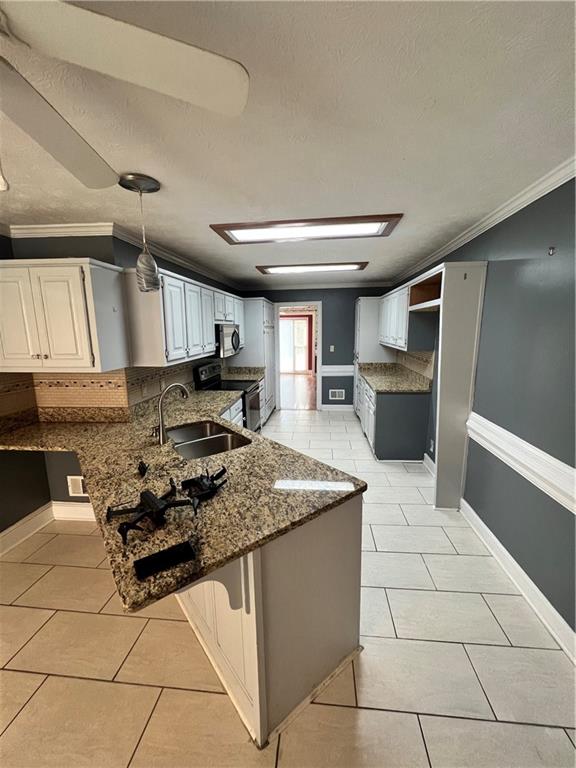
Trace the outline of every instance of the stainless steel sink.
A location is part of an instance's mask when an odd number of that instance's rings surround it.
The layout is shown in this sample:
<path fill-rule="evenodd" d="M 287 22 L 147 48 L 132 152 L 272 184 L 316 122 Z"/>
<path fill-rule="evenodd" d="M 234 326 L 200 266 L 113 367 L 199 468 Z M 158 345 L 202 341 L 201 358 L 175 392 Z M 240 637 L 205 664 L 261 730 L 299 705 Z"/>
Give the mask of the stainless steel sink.
<path fill-rule="evenodd" d="M 251 444 L 251 440 L 239 434 L 227 431 L 219 434 L 176 444 L 175 449 L 181 456 L 187 459 L 197 459 L 228 451 L 234 450 L 245 446 Z"/>
<path fill-rule="evenodd" d="M 173 440 L 175 444 L 178 444 L 210 437 L 221 434 L 236 434 L 224 426 L 213 421 L 207 420 L 197 422 L 178 426 L 171 429 L 167 430 L 167 436 Z"/>

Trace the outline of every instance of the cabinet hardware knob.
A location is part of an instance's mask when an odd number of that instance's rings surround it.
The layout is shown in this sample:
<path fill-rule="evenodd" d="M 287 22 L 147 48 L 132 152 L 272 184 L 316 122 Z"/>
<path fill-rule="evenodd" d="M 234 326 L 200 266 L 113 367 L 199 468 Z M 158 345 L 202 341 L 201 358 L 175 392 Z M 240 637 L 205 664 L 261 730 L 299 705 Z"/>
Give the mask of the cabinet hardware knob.
<path fill-rule="evenodd" d="M 43 359 L 48 359 L 49 357 L 49 355 L 48 354 L 44 354 L 43 357 Z"/>

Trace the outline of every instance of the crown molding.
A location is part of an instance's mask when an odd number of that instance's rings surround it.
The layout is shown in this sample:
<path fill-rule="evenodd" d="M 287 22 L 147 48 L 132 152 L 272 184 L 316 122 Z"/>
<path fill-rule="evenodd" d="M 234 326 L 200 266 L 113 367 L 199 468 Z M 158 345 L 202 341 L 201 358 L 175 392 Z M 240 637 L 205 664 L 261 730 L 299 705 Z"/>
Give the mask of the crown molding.
<path fill-rule="evenodd" d="M 394 284 L 399 283 L 443 258 L 502 221 L 511 216 L 576 176 L 575 166 L 576 158 L 572 156 L 503 204 L 440 248 L 425 258 L 398 275 Z"/>
<path fill-rule="evenodd" d="M 270 291 L 283 291 L 287 290 L 296 291 L 340 289 L 348 288 L 359 289 L 388 288 L 396 284 L 396 282 L 389 281 L 383 282 L 368 282 L 363 282 L 319 284 L 307 285 L 295 283 L 284 283 L 275 285 L 259 283 L 241 284 L 241 290 L 252 292 L 259 291 L 266 293 Z M 375 295 L 366 298 L 380 298 Z"/>
<path fill-rule="evenodd" d="M 113 224 L 109 222 L 102 222 L 98 223 L 62 224 L 30 225 L 10 225 L 9 228 L 10 237 L 14 239 L 25 238 L 70 237 L 107 236 L 112 236 L 113 232 Z"/>

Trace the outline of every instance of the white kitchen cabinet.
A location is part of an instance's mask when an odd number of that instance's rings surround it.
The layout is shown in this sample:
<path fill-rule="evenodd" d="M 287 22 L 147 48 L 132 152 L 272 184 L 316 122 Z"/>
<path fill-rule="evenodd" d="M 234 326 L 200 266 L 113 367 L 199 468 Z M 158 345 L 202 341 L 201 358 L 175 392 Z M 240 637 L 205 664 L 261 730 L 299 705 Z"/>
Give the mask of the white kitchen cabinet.
<path fill-rule="evenodd" d="M 386 295 L 380 299 L 379 331 L 379 340 L 381 344 L 403 350 L 407 350 L 408 330 L 408 288 L 402 288 Z"/>
<path fill-rule="evenodd" d="M 187 349 L 187 336 L 185 284 L 181 279 L 166 276 L 162 276 L 162 290 L 165 339 L 165 355 L 168 362 L 184 361 L 188 356 Z"/>
<path fill-rule="evenodd" d="M 215 334 L 214 299 L 214 291 L 201 287 L 202 326 L 202 350 L 203 354 L 210 354 L 214 352 L 216 347 Z"/>
<path fill-rule="evenodd" d="M 229 306 L 233 307 L 229 322 L 233 322 L 233 311 L 242 300 L 211 289 L 195 281 L 160 269 L 161 291 L 141 293 L 138 288 L 135 271 L 130 269 L 125 274 L 126 294 L 131 342 L 132 365 L 159 367 L 179 363 L 212 355 L 216 349 L 215 323 L 223 321 L 226 311 L 226 298 Z"/>
<path fill-rule="evenodd" d="M 225 295 L 225 322 L 235 322 L 235 301 L 234 297 L 229 295 Z"/>
<path fill-rule="evenodd" d="M 375 442 L 376 407 L 376 394 L 368 384 L 364 381 L 364 421 L 363 428 L 367 439 L 373 451 L 374 450 Z"/>
<path fill-rule="evenodd" d="M 245 343 L 245 328 L 244 307 L 244 303 L 242 299 L 234 298 L 234 321 L 237 326 L 238 324 L 239 331 L 240 343 L 240 347 L 243 347 Z"/>
<path fill-rule="evenodd" d="M 202 307 L 201 290 L 199 286 L 192 283 L 185 283 L 185 302 L 186 318 L 187 340 L 187 357 L 196 357 L 202 354 L 204 350 L 204 341 L 202 315 Z"/>
<path fill-rule="evenodd" d="M 244 300 L 245 328 L 245 347 L 238 352 L 234 359 L 234 366 L 261 367 L 265 368 L 264 396 L 264 406 L 261 410 L 261 421 L 263 425 L 275 408 L 276 387 L 277 377 L 275 330 L 274 326 L 275 306 L 265 298 L 250 298 Z"/>
<path fill-rule="evenodd" d="M 226 302 L 225 295 L 217 291 L 214 291 L 214 312 L 215 322 L 225 322 L 226 318 Z"/>
<path fill-rule="evenodd" d="M 36 371 L 40 369 L 56 371 L 91 371 L 99 372 L 127 366 L 129 362 L 122 291 L 121 272 L 120 268 L 86 259 L 39 259 L 0 263 L 0 371 Z"/>

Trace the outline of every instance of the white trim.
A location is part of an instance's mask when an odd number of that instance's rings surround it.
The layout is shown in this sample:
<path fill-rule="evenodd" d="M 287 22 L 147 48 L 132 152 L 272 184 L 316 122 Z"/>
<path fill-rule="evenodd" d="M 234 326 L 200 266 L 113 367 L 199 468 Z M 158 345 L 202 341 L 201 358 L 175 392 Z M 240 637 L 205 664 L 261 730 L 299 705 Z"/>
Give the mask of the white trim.
<path fill-rule="evenodd" d="M 321 376 L 354 376 L 354 364 L 348 365 L 323 365 L 321 369 Z"/>
<path fill-rule="evenodd" d="M 493 423 L 473 411 L 467 421 L 468 436 L 538 488 L 574 514 L 576 514 L 576 505 L 574 495 L 576 484 L 576 469 L 564 463 L 503 428 Z"/>
<path fill-rule="evenodd" d="M 407 278 L 446 256 L 497 224 L 529 205 L 574 177 L 575 173 L 575 158 L 571 157 L 556 167 L 480 220 L 440 248 L 416 264 L 405 270 L 396 277 L 395 284 Z"/>
<path fill-rule="evenodd" d="M 489 550 L 528 602 L 555 639 L 574 663 L 576 659 L 576 635 L 568 624 L 498 539 L 467 502 L 462 498 L 461 503 L 461 510 L 463 517 L 467 520 Z"/>
<path fill-rule="evenodd" d="M 0 223 L 0 235 L 7 237 L 10 237 L 10 226 L 1 222 Z"/>
<path fill-rule="evenodd" d="M 355 407 L 351 404 L 320 404 L 320 408 L 317 409 L 323 411 L 327 410 L 346 411 L 353 411 Z"/>
<path fill-rule="evenodd" d="M 104 236 L 113 236 L 114 224 L 110 222 L 102 222 L 98 223 L 51 224 L 41 225 L 9 225 L 10 237 L 14 239 L 27 238 L 75 237 Z"/>
<path fill-rule="evenodd" d="M 51 502 L 48 502 L 0 533 L 0 555 L 4 554 L 18 545 L 24 540 L 42 528 L 53 520 L 52 507 Z"/>
<path fill-rule="evenodd" d="M 426 469 L 434 476 L 436 475 L 436 467 L 435 463 L 426 452 L 423 457 L 423 464 Z"/>
<path fill-rule="evenodd" d="M 51 504 L 52 515 L 54 520 L 78 520 L 95 521 L 94 509 L 90 503 L 82 502 L 71 502 L 53 501 Z"/>

